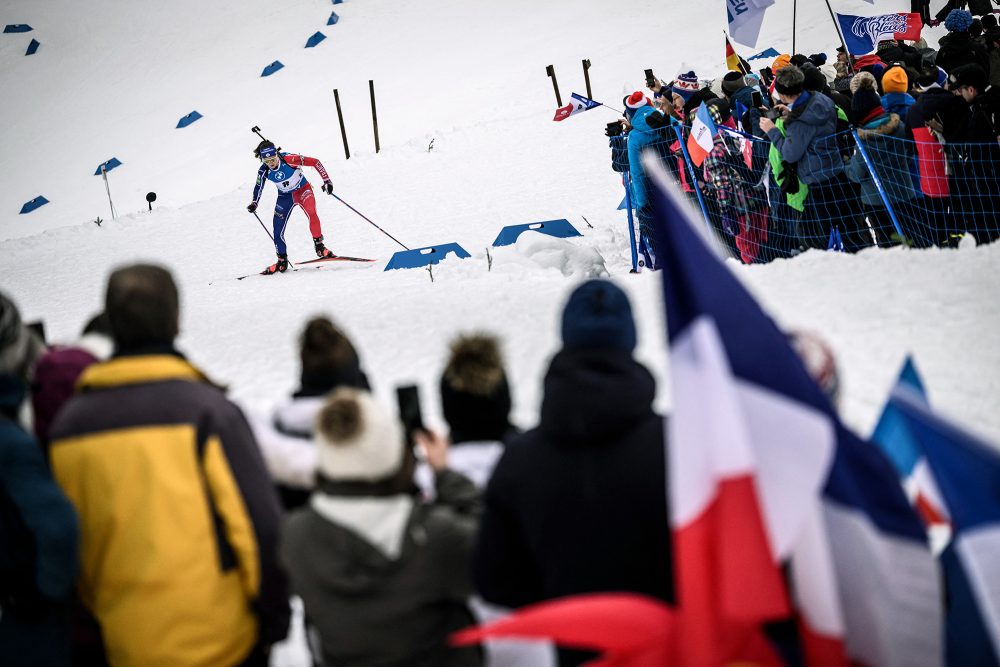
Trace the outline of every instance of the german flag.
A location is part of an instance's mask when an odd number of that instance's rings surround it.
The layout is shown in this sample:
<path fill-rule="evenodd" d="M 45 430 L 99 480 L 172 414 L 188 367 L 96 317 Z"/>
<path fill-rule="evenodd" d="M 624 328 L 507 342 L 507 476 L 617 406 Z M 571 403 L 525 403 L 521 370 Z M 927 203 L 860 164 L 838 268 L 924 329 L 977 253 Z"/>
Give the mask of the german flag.
<path fill-rule="evenodd" d="M 725 39 L 726 62 L 728 70 L 741 72 L 742 74 L 746 74 L 750 72 L 750 68 L 748 63 L 740 57 L 736 53 L 727 35 Z"/>

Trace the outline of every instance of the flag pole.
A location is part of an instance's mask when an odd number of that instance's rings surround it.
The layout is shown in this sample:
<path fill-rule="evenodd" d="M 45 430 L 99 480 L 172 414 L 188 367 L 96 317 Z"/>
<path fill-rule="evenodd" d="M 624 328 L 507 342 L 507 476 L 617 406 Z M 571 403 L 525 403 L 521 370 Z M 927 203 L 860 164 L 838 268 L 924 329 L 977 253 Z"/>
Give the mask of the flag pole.
<path fill-rule="evenodd" d="M 797 0 L 793 0 L 793 18 L 792 41 L 792 55 L 796 55 L 796 39 L 797 17 Z M 829 7 L 829 3 L 827 2 L 827 3 Z"/>
<path fill-rule="evenodd" d="M 847 47 L 846 40 L 842 32 L 840 24 L 835 15 L 830 4 L 829 0 L 825 0 L 831 19 L 836 29 L 847 59 L 848 65 L 851 71 L 855 71 L 854 68 L 853 59 Z"/>

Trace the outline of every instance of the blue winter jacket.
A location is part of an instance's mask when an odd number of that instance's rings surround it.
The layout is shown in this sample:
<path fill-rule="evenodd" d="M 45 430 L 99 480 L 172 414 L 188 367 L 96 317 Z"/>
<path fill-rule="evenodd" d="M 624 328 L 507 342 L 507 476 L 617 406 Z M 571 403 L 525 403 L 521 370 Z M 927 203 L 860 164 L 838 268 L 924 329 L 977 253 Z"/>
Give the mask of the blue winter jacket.
<path fill-rule="evenodd" d="M 824 182 L 843 172 L 844 167 L 834 135 L 837 127 L 837 111 L 834 102 L 824 94 L 804 92 L 785 119 L 785 136 L 775 127 L 766 134 L 785 162 L 798 164 L 798 178 L 810 185 Z"/>
<path fill-rule="evenodd" d="M 53 480 L 38 443 L 13 420 L 25 395 L 24 382 L 10 375 L 0 375 L 0 518 L 0 557 L 4 578 L 15 576 L 16 580 L 3 582 L 5 590 L 11 585 L 16 587 L 22 599 L 29 599 L 42 608 L 65 601 L 72 591 L 78 569 L 78 521 L 73 507 Z M 41 620 L 23 616 L 10 608 L 0 611 L 0 654 L 4 665 L 69 665 L 69 628 L 56 613 Z M 28 571 L 21 572 L 22 563 Z M 26 551 L 25 542 L 31 542 Z"/>
<path fill-rule="evenodd" d="M 643 149 L 660 141 L 660 134 L 648 124 L 647 120 L 650 115 L 661 113 L 651 106 L 646 106 L 637 110 L 631 120 L 632 129 L 628 134 L 628 150 L 629 166 L 632 182 L 632 205 L 636 208 L 640 208 L 648 204 L 649 200 L 648 191 L 648 180 L 642 164 L 641 157 Z"/>
<path fill-rule="evenodd" d="M 888 197 L 891 202 L 909 201 L 915 197 L 915 189 L 911 174 L 911 165 L 912 159 L 911 144 L 905 140 L 905 127 L 897 114 L 882 114 L 864 125 L 858 132 L 858 136 L 872 163 L 875 173 L 879 178 Z M 861 199 L 866 206 L 878 209 L 885 208 L 876 184 L 860 151 L 855 153 L 847 167 L 847 178 L 861 185 Z"/>
<path fill-rule="evenodd" d="M 882 105 L 887 114 L 897 114 L 900 118 L 905 120 L 909 109 L 917 100 L 907 93 L 888 93 L 882 96 Z"/>

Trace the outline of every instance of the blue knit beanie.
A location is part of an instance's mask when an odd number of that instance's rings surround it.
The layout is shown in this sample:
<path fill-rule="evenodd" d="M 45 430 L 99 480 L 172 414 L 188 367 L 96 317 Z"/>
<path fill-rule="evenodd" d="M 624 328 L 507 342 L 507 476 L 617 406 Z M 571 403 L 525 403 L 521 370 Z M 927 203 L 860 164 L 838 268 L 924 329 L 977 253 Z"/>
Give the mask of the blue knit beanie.
<path fill-rule="evenodd" d="M 947 16 L 944 25 L 949 32 L 967 32 L 972 24 L 973 16 L 968 11 L 957 9 L 950 11 Z"/>
<path fill-rule="evenodd" d="M 588 280 L 573 291 L 565 307 L 562 320 L 562 338 L 565 347 L 612 348 L 631 353 L 636 345 L 637 336 L 631 307 L 627 295 L 613 283 L 605 280 Z"/>
<path fill-rule="evenodd" d="M 700 90 L 700 84 L 694 71 L 690 71 L 686 73 L 679 75 L 672 84 L 672 91 L 680 96 L 687 102 L 693 94 Z"/>

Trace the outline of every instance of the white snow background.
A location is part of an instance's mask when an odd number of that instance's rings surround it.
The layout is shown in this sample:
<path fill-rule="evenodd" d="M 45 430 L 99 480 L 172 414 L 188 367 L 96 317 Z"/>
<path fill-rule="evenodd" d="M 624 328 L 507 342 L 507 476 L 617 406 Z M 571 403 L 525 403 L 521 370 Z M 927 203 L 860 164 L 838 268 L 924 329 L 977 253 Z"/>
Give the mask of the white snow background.
<path fill-rule="evenodd" d="M 543 374 L 559 343 L 559 313 L 568 294 L 583 278 L 607 274 L 630 293 L 640 328 L 639 356 L 659 379 L 659 408 L 670 406 L 658 277 L 630 274 L 625 214 L 615 210 L 623 194 L 602 129 L 617 115 L 601 107 L 558 124 L 550 121 L 556 105 L 545 65 L 554 64 L 564 99 L 573 91 L 585 93 L 580 60 L 590 58 L 594 97 L 620 109 L 622 96 L 641 87 L 646 66 L 666 79 L 693 67 L 703 79 L 723 73 L 723 2 L 556 0 L 348 0 L 335 6 L 324 0 L 134 1 L 4 0 L 3 23 L 29 23 L 33 33 L 0 35 L 0 147 L 7 176 L 0 194 L 0 289 L 14 296 L 27 320 L 43 319 L 52 341 L 71 342 L 101 305 L 106 276 L 115 265 L 147 259 L 168 265 L 181 283 L 183 316 L 180 347 L 247 408 L 265 411 L 297 386 L 297 336 L 309 315 L 327 313 L 353 337 L 378 394 L 389 402 L 398 383 L 419 382 L 428 423 L 442 425 L 436 386 L 450 339 L 459 332 L 486 329 L 502 337 L 511 376 L 517 424 L 530 428 L 537 416 Z M 1000 247 L 945 251 L 869 250 L 852 257 L 818 252 L 764 266 L 729 264 L 783 327 L 819 331 L 833 347 L 841 369 L 843 416 L 863 434 L 868 434 L 905 355 L 913 352 L 937 407 L 995 441 L 1000 441 L 997 274 Z M 435 268 L 433 284 L 426 270 L 381 272 L 396 244 L 317 188 L 321 179 L 309 168 L 328 244 L 336 253 L 377 258 L 376 265 L 340 265 L 279 276 L 233 280 L 273 262 L 272 244 L 246 209 L 258 163 L 252 156 L 255 124 L 284 148 L 322 159 L 340 196 L 411 247 L 457 241 L 475 256 L 463 261 L 449 259 Z M 504 225 L 566 217 L 584 234 L 583 239 L 555 240 L 529 232 L 515 247 L 495 250 L 490 272 L 483 252 Z M 798 51 L 834 54 L 837 38 L 823 3 L 799 3 Z M 757 48 L 736 45 L 744 56 L 770 46 L 790 50 L 791 0 L 779 0 L 769 13 Z M 292 261 L 313 255 L 305 216 L 296 212 L 286 233 Z M 870 14 L 907 8 L 897 0 L 833 0 L 838 11 Z M 108 174 L 119 219 L 111 221 L 104 185 L 94 168 L 114 155 L 124 164 Z M 382 151 L 374 154 L 367 80 L 375 80 Z M 331 91 L 341 93 L 352 153 L 345 161 Z M 28 215 L 18 215 L 21 204 L 42 193 L 52 202 Z M 268 184 L 259 213 L 268 225 L 275 192 Z M 186 129 L 174 129 L 178 119 L 196 108 L 204 117 Z M 265 79 L 259 72 L 277 58 L 286 68 Z M 302 48 L 317 29 L 328 37 L 314 49 Z M 149 214 L 143 197 L 151 189 L 160 197 Z M 42 43 L 35 56 L 23 56 L 31 37 Z M 325 26 L 331 10 L 342 20 Z M 927 29 L 932 41 L 944 31 Z"/>

